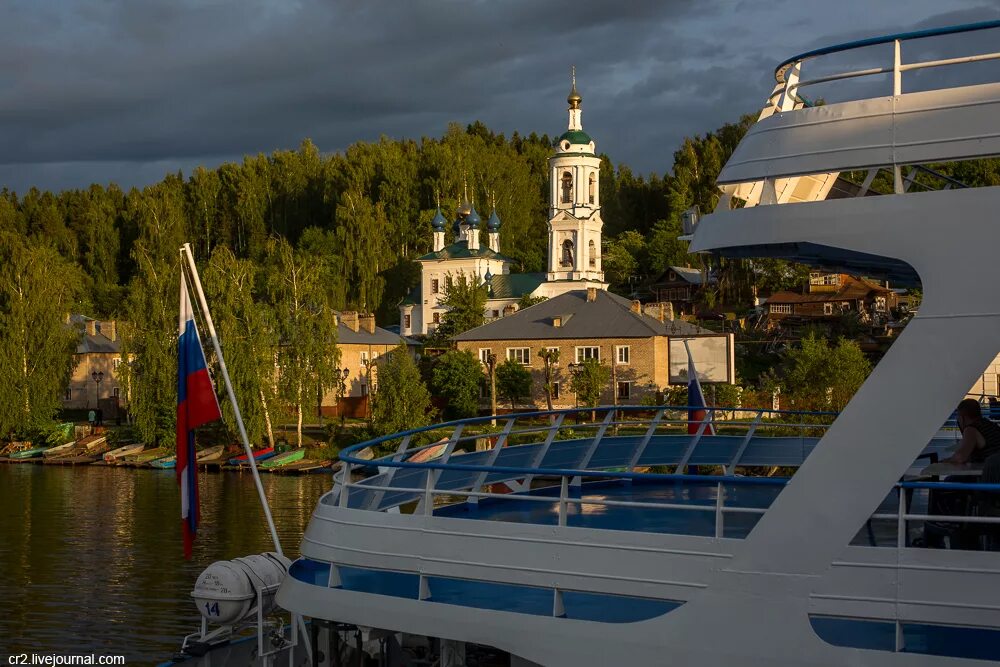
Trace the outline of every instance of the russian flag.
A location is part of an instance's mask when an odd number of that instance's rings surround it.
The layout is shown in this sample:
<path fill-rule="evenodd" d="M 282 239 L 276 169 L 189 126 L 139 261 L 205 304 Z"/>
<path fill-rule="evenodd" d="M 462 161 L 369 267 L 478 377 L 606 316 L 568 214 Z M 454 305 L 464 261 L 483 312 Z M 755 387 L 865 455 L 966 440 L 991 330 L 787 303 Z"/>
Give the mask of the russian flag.
<path fill-rule="evenodd" d="M 178 340 L 178 394 L 176 440 L 176 474 L 180 488 L 184 551 L 185 559 L 191 560 L 192 547 L 200 517 L 194 429 L 221 418 L 221 414 L 198 334 L 185 278 L 182 272 L 180 283 L 180 298 Z"/>
<path fill-rule="evenodd" d="M 688 431 L 691 435 L 698 433 L 702 423 L 706 418 L 707 411 L 705 408 L 706 404 L 690 350 L 685 340 L 685 346 L 688 358 L 688 405 L 689 409 L 688 420 Z M 702 433 L 714 436 L 715 432 L 713 425 L 710 420 Z"/>

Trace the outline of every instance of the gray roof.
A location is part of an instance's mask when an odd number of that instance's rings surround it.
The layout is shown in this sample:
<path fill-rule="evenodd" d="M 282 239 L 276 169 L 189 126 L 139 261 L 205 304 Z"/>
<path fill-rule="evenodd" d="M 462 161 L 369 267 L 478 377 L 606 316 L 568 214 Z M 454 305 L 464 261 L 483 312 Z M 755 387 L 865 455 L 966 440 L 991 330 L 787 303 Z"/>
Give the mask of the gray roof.
<path fill-rule="evenodd" d="M 76 347 L 75 354 L 120 354 L 120 339 L 112 340 L 101 331 L 101 322 L 80 314 L 72 314 L 70 318 L 70 323 L 78 328 L 82 335 Z M 93 336 L 86 334 L 86 323 L 90 321 L 96 321 L 97 334 Z"/>
<path fill-rule="evenodd" d="M 356 332 L 339 320 L 337 333 L 338 337 L 338 344 L 398 345 L 404 343 L 411 345 L 415 343 L 406 339 L 398 334 L 376 326 L 373 334 L 369 333 L 361 328 Z"/>
<path fill-rule="evenodd" d="M 687 267 L 673 266 L 669 266 L 667 271 L 656 280 L 662 281 L 669 271 L 673 271 L 679 278 L 693 285 L 703 285 L 703 274 L 699 269 Z M 709 274 L 707 283 L 712 284 L 716 282 L 715 276 Z"/>
<path fill-rule="evenodd" d="M 461 341 L 488 340 L 523 340 L 589 338 L 641 338 L 664 335 L 679 336 L 708 335 L 714 332 L 680 320 L 662 322 L 650 316 L 637 314 L 631 310 L 631 302 L 626 298 L 598 289 L 595 301 L 587 302 L 587 290 L 576 290 L 554 297 L 505 317 L 455 336 L 452 340 Z M 553 317 L 562 317 L 562 326 L 553 326 Z"/>

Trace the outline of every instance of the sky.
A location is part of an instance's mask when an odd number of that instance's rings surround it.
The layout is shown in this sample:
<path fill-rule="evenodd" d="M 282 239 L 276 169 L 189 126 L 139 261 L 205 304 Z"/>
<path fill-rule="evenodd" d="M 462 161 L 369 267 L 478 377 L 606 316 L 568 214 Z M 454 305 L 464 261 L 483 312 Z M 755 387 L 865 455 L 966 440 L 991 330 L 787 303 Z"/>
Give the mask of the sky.
<path fill-rule="evenodd" d="M 163 0 L 7 0 L 0 23 L 0 188 L 61 190 L 114 181 L 124 187 L 149 185 L 169 172 L 241 159 L 243 155 L 295 148 L 307 136 L 326 154 L 341 151 L 356 141 L 441 136 L 450 121 L 465 124 L 480 120 L 496 131 L 559 135 L 565 128 L 570 69 L 574 65 L 583 102 L 583 123 L 601 152 L 641 173 L 665 173 L 684 137 L 705 133 L 760 108 L 773 85 L 773 67 L 786 58 L 817 47 L 875 35 L 1000 18 L 998 0 L 767 0 L 628 0 Z M 952 40 L 960 52 L 971 40 Z"/>

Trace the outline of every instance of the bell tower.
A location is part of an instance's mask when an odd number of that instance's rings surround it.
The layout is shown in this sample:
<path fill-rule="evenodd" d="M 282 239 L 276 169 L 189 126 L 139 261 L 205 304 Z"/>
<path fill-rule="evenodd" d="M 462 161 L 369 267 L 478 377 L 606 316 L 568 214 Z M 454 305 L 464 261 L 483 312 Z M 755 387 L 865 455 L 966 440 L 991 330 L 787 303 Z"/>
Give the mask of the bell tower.
<path fill-rule="evenodd" d="M 604 283 L 604 275 L 601 264 L 601 237 L 603 225 L 600 214 L 600 195 L 599 191 L 600 159 L 596 154 L 595 142 L 582 128 L 582 98 L 576 87 L 574 67 L 571 88 L 568 98 L 568 129 L 556 141 L 554 155 L 549 158 L 550 178 L 550 208 L 548 226 L 549 237 L 547 281 L 579 281 Z"/>

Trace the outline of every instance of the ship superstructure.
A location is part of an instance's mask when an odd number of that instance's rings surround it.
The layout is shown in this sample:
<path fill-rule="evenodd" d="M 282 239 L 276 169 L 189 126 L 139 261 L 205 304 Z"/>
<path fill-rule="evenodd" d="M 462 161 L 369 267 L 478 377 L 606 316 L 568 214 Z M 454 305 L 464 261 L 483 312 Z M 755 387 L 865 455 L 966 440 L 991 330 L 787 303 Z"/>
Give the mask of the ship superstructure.
<path fill-rule="evenodd" d="M 999 187 L 961 188 L 928 165 L 1000 155 L 1000 82 L 940 87 L 922 79 L 923 91 L 907 92 L 909 78 L 927 70 L 968 67 L 1000 58 L 1000 52 L 910 61 L 903 54 L 930 40 L 971 33 L 1000 35 L 1000 21 L 875 39 L 806 53 L 781 64 L 765 108 L 720 174 L 721 202 L 711 214 L 687 220 L 692 252 L 784 258 L 920 282 L 925 293 L 920 310 L 840 416 L 748 410 L 711 411 L 715 432 L 705 420 L 689 433 L 685 410 L 610 407 L 469 419 L 388 436 L 342 452 L 344 466 L 332 491 L 322 498 L 277 599 L 280 606 L 305 616 L 501 648 L 528 665 L 961 665 L 969 658 L 1000 660 L 1000 553 L 986 550 L 921 548 L 913 541 L 929 518 L 926 495 L 940 482 L 912 479 L 932 457 L 946 456 L 957 435 L 945 426 L 956 404 L 1000 347 Z M 867 69 L 805 77 L 824 56 L 880 46 L 890 50 L 890 61 Z M 820 105 L 808 102 L 804 89 L 882 76 L 889 89 Z M 893 193 L 866 197 L 880 170 L 892 175 Z M 982 515 L 942 518 L 982 526 L 985 537 L 998 519 Z M 371 461 L 355 456 L 364 447 L 385 453 Z M 1000 488 L 987 484 L 967 488 L 987 496 Z M 792 476 L 763 476 L 777 468 Z"/>

